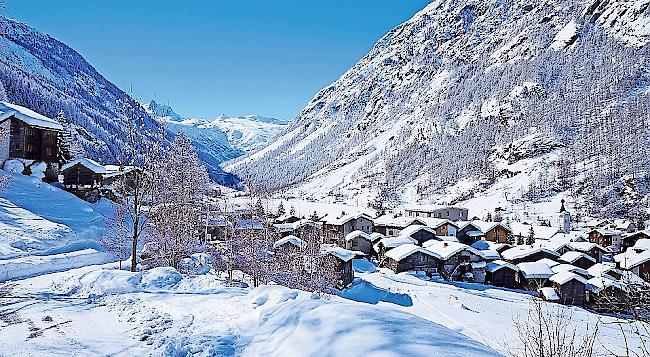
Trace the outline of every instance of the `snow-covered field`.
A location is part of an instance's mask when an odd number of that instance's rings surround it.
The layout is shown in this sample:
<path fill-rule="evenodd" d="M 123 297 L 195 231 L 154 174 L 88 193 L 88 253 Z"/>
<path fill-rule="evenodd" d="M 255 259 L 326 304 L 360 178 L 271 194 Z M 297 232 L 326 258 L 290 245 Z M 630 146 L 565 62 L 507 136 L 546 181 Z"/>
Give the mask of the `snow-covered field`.
<path fill-rule="evenodd" d="M 511 291 L 479 285 L 438 282 L 409 274 L 397 274 L 375 269 L 362 261 L 355 261 L 357 278 L 352 287 L 337 296 L 321 296 L 277 286 L 264 286 L 253 289 L 244 286 L 229 287 L 216 275 L 183 276 L 172 268 L 160 268 L 138 273 L 115 270 L 115 264 L 91 266 L 0 284 L 0 295 L 6 297 L 0 301 L 0 355 L 102 355 L 227 356 L 467 356 L 505 355 L 517 348 L 514 321 L 527 315 L 531 296 L 519 291 Z M 580 308 L 551 304 L 551 309 L 570 309 L 572 314 L 571 325 L 583 332 L 583 325 L 601 319 L 611 323 L 614 318 L 601 316 Z M 605 324 L 600 330 L 597 345 L 606 344 L 608 348 L 620 351 L 623 345 L 618 325 Z"/>

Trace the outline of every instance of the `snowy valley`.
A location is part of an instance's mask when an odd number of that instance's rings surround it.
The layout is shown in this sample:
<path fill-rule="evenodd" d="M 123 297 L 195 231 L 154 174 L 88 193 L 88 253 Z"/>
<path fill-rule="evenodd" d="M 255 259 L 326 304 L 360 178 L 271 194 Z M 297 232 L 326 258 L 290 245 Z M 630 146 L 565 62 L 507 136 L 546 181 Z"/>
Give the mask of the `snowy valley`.
<path fill-rule="evenodd" d="M 488 356 L 535 357 L 650 356 L 650 0 L 436 0 L 381 38 L 363 58 L 336 81 L 319 91 L 294 120 L 286 121 L 255 115 L 187 118 L 155 100 L 141 104 L 107 80 L 71 47 L 22 23 L 0 16 L 0 356 L 365 356 Z"/>

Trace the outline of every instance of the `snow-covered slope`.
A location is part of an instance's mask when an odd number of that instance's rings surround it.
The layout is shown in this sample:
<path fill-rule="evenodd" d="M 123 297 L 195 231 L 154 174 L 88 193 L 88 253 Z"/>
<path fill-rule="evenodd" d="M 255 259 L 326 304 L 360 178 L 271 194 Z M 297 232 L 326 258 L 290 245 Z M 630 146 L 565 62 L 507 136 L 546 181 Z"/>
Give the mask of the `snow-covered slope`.
<path fill-rule="evenodd" d="M 221 115 L 211 120 L 191 118 L 183 118 L 168 105 L 163 105 L 153 101 L 142 105 L 145 110 L 160 121 L 164 123 L 169 130 L 175 133 L 183 132 L 187 134 L 205 155 L 210 155 L 221 162 L 233 159 L 254 151 L 264 146 L 286 128 L 287 123 L 281 120 L 254 115 L 235 117 L 229 117 L 225 115 Z"/>
<path fill-rule="evenodd" d="M 450 186 L 465 180 L 480 183 L 480 188 L 467 197 L 457 197 L 456 202 L 470 198 L 514 173 L 505 171 L 492 158 L 493 153 L 524 138 L 540 137 L 542 141 L 553 142 L 561 160 L 538 160 L 544 172 L 567 174 L 570 181 L 560 191 L 578 183 L 574 178 L 588 183 L 589 187 L 577 186 L 576 196 L 584 196 L 587 191 L 608 190 L 622 178 L 633 173 L 637 177 L 649 167 L 648 124 L 650 77 L 650 0 L 619 1 L 579 0 L 518 0 L 505 2 L 500 0 L 442 0 L 433 2 L 415 16 L 380 39 L 371 51 L 337 81 L 320 91 L 284 133 L 266 148 L 250 156 L 231 163 L 228 167 L 240 175 L 272 189 L 290 189 L 296 194 L 318 198 L 335 195 L 348 202 L 363 202 L 378 196 L 393 206 L 403 200 L 428 201 Z M 632 183 L 641 195 L 645 195 L 644 181 Z M 533 152 L 538 159 L 551 151 Z M 540 190 L 550 192 L 556 189 L 548 185 Z M 403 188 L 410 186 L 410 194 L 405 196 Z M 550 177 L 547 182 L 556 182 L 558 177 Z"/>

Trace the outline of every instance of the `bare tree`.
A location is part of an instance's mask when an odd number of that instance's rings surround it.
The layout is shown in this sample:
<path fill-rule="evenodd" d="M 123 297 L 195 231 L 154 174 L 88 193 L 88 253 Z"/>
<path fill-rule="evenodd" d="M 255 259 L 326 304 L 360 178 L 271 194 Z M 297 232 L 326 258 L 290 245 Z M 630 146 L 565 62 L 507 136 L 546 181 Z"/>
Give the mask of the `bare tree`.
<path fill-rule="evenodd" d="M 132 237 L 131 234 L 131 223 L 128 217 L 128 212 L 125 205 L 117 205 L 114 211 L 113 219 L 108 222 L 107 229 L 108 235 L 101 238 L 100 242 L 107 251 L 117 257 L 119 261 L 119 269 L 122 270 L 122 261 L 128 258 L 132 252 L 129 244 Z"/>
<path fill-rule="evenodd" d="M 207 210 L 206 205 L 206 197 L 208 190 L 209 179 L 207 171 L 201 164 L 190 140 L 183 133 L 176 137 L 169 150 L 168 156 L 161 164 L 159 173 L 154 183 L 154 190 L 158 199 L 158 204 L 150 212 L 150 222 L 153 227 L 153 233 L 149 238 L 156 250 L 154 254 L 166 262 L 168 266 L 177 267 L 181 260 L 188 257 L 192 254 L 201 251 L 203 242 L 201 238 L 204 223 L 203 218 Z"/>
<path fill-rule="evenodd" d="M 514 322 L 517 334 L 515 346 L 508 346 L 510 355 L 518 357 L 590 357 L 595 355 L 595 343 L 601 323 L 599 318 L 593 325 L 586 325 L 583 332 L 572 326 L 572 311 L 559 305 L 546 303 L 539 299 L 531 298 L 529 311 L 525 319 L 516 318 Z"/>

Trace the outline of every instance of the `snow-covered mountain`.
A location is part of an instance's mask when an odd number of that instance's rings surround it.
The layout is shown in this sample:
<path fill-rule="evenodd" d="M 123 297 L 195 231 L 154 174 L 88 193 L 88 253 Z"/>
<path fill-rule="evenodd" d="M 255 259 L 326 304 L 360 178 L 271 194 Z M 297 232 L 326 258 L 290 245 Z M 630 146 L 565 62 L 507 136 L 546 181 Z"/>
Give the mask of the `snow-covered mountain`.
<path fill-rule="evenodd" d="M 0 96 L 14 103 L 27 107 L 50 117 L 56 117 L 59 111 L 63 110 L 68 120 L 78 133 L 78 140 L 89 157 L 103 163 L 115 162 L 124 146 L 130 122 L 136 118 L 141 118 L 145 124 L 143 130 L 150 130 L 155 134 L 159 125 L 135 100 L 101 75 L 76 51 L 63 43 L 22 23 L 0 16 Z M 200 157 L 205 163 L 213 179 L 223 184 L 234 186 L 239 182 L 236 176 L 224 172 L 219 166 L 223 159 L 214 154 L 217 150 L 213 148 L 197 147 Z M 154 134 L 150 140 L 157 140 Z"/>
<path fill-rule="evenodd" d="M 153 116 L 166 125 L 169 130 L 175 133 L 183 132 L 190 137 L 196 146 L 201 148 L 207 155 L 211 155 L 221 162 L 227 161 L 247 154 L 264 146 L 284 130 L 287 123 L 281 120 L 254 115 L 235 117 L 229 117 L 225 115 L 221 115 L 211 120 L 191 118 L 183 118 L 168 105 L 162 105 L 153 100 L 143 105 L 144 109 Z"/>
<path fill-rule="evenodd" d="M 489 205 L 513 205 L 524 200 L 543 201 L 563 194 L 592 214 L 636 214 L 647 205 L 648 170 L 650 166 L 650 107 L 650 0 L 616 1 L 584 0 L 438 0 L 381 38 L 371 51 L 337 81 L 321 90 L 280 137 L 263 149 L 227 166 L 240 176 L 273 189 L 289 189 L 291 193 L 314 198 L 336 197 L 340 200 L 360 204 L 378 197 L 391 206 L 410 201 L 464 202 L 491 193 Z"/>

